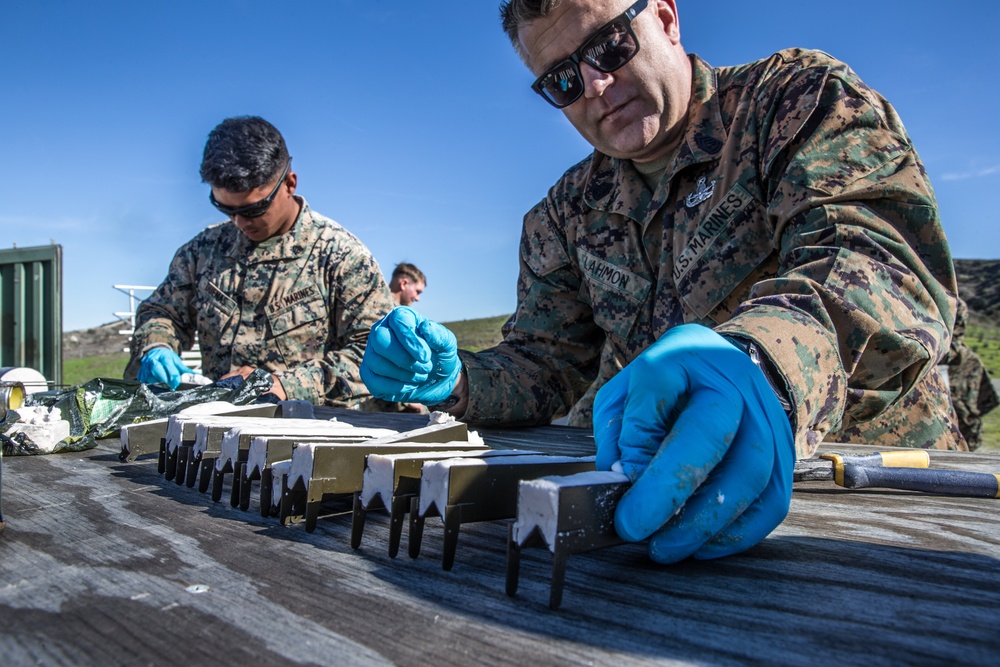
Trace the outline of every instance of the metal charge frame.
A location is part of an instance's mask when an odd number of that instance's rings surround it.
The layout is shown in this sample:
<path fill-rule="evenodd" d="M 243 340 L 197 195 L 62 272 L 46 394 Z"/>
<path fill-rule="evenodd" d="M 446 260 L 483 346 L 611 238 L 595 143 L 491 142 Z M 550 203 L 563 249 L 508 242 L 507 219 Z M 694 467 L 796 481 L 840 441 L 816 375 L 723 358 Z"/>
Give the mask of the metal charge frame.
<path fill-rule="evenodd" d="M 389 558 L 395 558 L 398 554 L 404 522 L 414 500 L 419 498 L 423 463 L 461 456 L 474 457 L 487 457 L 540 454 L 540 452 L 521 450 L 495 450 L 484 448 L 476 449 L 464 449 L 461 454 L 454 452 L 415 452 L 424 456 L 408 456 L 392 461 L 392 489 L 387 493 L 383 490 L 371 492 L 368 504 L 362 502 L 368 483 L 367 471 L 369 466 L 366 462 L 366 471 L 361 491 L 355 494 L 353 509 L 351 545 L 354 549 L 360 548 L 368 509 L 374 509 L 373 503 L 377 501 L 390 512 L 390 528 L 388 548 Z M 465 443 L 453 443 L 467 447 L 472 446 Z"/>
<path fill-rule="evenodd" d="M 292 468 L 282 486 L 282 496 L 279 508 L 279 518 L 284 525 L 304 520 L 307 533 L 314 531 L 322 503 L 336 496 L 353 495 L 362 489 L 366 456 L 371 453 L 403 453 L 449 449 L 468 445 L 469 433 L 466 423 L 454 421 L 429 426 L 365 441 L 362 447 L 316 445 L 308 451 L 296 449 L 293 453 Z M 304 472 L 297 468 L 306 468 Z"/>
<path fill-rule="evenodd" d="M 555 524 L 554 534 L 546 537 L 538 524 L 521 516 L 521 502 L 517 521 L 509 523 L 506 571 L 506 594 L 515 597 L 518 588 L 521 551 L 526 548 L 539 547 L 548 548 L 553 555 L 549 607 L 554 610 L 560 608 L 568 559 L 570 555 L 625 544 L 614 529 L 614 513 L 618 502 L 631 485 L 629 481 L 612 481 L 580 485 L 566 485 L 573 477 L 549 477 L 545 479 L 556 485 L 557 501 L 553 504 L 558 508 L 556 516 L 550 518 Z"/>
<path fill-rule="evenodd" d="M 565 457 L 546 455 L 527 455 L 523 457 L 502 457 L 485 465 L 451 465 L 447 477 L 446 501 L 438 503 L 427 490 L 427 475 L 422 475 L 420 496 L 411 500 L 409 554 L 412 559 L 419 556 L 425 519 L 429 516 L 442 516 L 445 532 L 441 567 L 445 570 L 452 570 L 461 524 L 481 521 L 511 519 L 517 515 L 517 489 L 520 481 L 552 475 L 567 474 L 594 470 L 594 457 Z"/>

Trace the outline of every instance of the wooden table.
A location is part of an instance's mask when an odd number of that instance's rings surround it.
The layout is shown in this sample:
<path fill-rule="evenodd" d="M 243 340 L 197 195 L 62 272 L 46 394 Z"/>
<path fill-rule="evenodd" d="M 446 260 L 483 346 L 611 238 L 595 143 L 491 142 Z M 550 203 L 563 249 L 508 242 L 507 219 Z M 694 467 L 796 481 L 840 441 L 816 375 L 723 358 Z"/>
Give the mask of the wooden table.
<path fill-rule="evenodd" d="M 506 523 L 493 522 L 463 525 L 453 570 L 441 570 L 441 522 L 428 520 L 420 558 L 409 560 L 404 546 L 396 560 L 387 556 L 388 518 L 370 512 L 360 550 L 349 548 L 350 513 L 321 519 L 314 533 L 231 507 L 158 475 L 154 458 L 121 464 L 115 441 L 88 452 L 3 460 L 3 509 L 8 528 L 0 537 L 0 665 L 246 664 L 261 665 L 625 665 L 691 663 L 987 664 L 1000 656 L 1000 500 L 946 498 L 891 491 L 848 491 L 823 482 L 797 486 L 788 519 L 765 542 L 741 556 L 662 567 L 649 562 L 642 545 L 628 545 L 570 557 L 561 610 L 548 609 L 551 556 L 546 550 L 524 551 L 517 598 L 505 595 Z M 480 431 L 492 446 L 542 449 L 560 453 L 593 454 L 592 438 L 584 430 L 555 427 Z M 1000 456 L 933 452 L 931 465 L 1000 472 Z M 367 415 L 342 411 L 320 411 L 362 426 L 416 427 L 424 419 L 414 415 Z"/>

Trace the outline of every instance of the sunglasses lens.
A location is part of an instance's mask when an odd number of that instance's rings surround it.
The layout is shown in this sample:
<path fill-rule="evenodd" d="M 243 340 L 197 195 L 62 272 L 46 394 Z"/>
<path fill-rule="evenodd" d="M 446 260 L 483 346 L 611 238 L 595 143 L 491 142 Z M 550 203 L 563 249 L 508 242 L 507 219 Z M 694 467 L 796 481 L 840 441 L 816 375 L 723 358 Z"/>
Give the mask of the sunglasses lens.
<path fill-rule="evenodd" d="M 606 73 L 612 72 L 624 66 L 638 52 L 638 46 L 627 24 L 615 22 L 607 26 L 594 37 L 582 51 L 582 59 L 599 70 Z"/>
<path fill-rule="evenodd" d="M 583 91 L 583 83 L 577 68 L 572 62 L 567 61 L 562 65 L 546 74 L 538 83 L 539 89 L 552 104 L 558 107 L 567 106 L 579 98 Z"/>
<path fill-rule="evenodd" d="M 226 206 L 216 201 L 213 196 L 209 198 L 214 207 L 226 216 L 233 217 L 237 215 L 246 218 L 256 218 L 266 213 L 270 205 L 270 199 L 263 200 L 255 203 L 247 207 L 238 207 L 234 208 Z"/>
<path fill-rule="evenodd" d="M 268 199 L 254 204 L 240 211 L 238 214 L 245 218 L 254 218 L 259 217 L 265 213 L 268 209 L 271 201 Z"/>
<path fill-rule="evenodd" d="M 574 60 L 577 58 L 598 70 L 605 73 L 613 72 L 622 67 L 632 59 L 639 50 L 638 44 L 630 28 L 630 24 L 626 19 L 622 18 L 607 25 L 579 50 L 571 59 L 567 59 L 545 74 L 536 82 L 535 87 L 553 106 L 560 108 L 570 105 L 584 93 L 584 84 L 579 68 Z"/>
<path fill-rule="evenodd" d="M 269 209 L 281 186 L 285 181 L 290 168 L 291 157 L 289 157 L 284 169 L 274 187 L 265 198 L 254 203 L 243 207 L 229 207 L 218 202 L 215 198 L 213 192 L 210 192 L 209 198 L 213 206 L 222 213 L 232 218 L 238 215 L 244 218 L 255 218 L 264 215 Z"/>

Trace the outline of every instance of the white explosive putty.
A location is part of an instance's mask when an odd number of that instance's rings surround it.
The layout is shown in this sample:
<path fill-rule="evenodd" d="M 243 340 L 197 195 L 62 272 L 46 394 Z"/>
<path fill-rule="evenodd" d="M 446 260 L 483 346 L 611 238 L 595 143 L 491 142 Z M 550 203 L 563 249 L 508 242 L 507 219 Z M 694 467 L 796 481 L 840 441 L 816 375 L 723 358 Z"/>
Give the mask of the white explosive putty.
<path fill-rule="evenodd" d="M 278 448 L 284 452 L 276 457 L 274 450 L 274 441 L 286 442 L 293 438 L 295 446 L 308 442 L 329 444 L 334 443 L 342 443 L 346 444 L 372 440 L 390 434 L 396 436 L 397 432 L 389 429 L 369 428 L 353 428 L 324 435 L 302 435 L 294 433 L 268 434 L 253 434 L 250 440 L 246 469 L 248 475 L 262 472 L 269 464 L 279 460 L 290 460 L 293 446 L 288 445 Z"/>
<path fill-rule="evenodd" d="M 252 436 L 297 436 L 310 437 L 331 436 L 335 437 L 342 436 L 345 441 L 356 442 L 382 436 L 396 434 L 395 430 L 379 428 L 358 428 L 344 422 L 312 419 L 271 419 L 257 423 L 242 423 L 237 427 L 226 431 L 222 437 L 219 456 L 216 460 L 216 469 L 220 471 L 225 469 L 226 463 L 237 463 L 241 443 L 248 449 Z M 195 428 L 197 433 L 193 450 L 196 455 L 208 451 L 208 442 L 207 435 L 211 425 L 199 426 Z"/>
<path fill-rule="evenodd" d="M 385 506 L 388 507 L 394 492 L 397 478 L 397 469 L 409 463 L 416 464 L 424 464 L 445 459 L 475 457 L 486 458 L 500 456 L 513 456 L 539 453 L 522 450 L 501 450 L 480 449 L 476 450 L 459 450 L 389 454 L 370 454 L 367 459 L 360 500 L 365 509 L 376 497 L 380 497 Z"/>
<path fill-rule="evenodd" d="M 551 551 L 556 542 L 560 512 L 560 493 L 563 488 L 578 486 L 591 486 L 627 483 L 630 479 L 622 473 L 610 471 L 592 471 L 563 476 L 549 476 L 521 482 L 519 486 L 517 519 L 513 525 L 512 540 L 521 545 L 536 527 Z"/>
<path fill-rule="evenodd" d="M 487 458 L 458 458 L 429 462 L 423 466 L 420 489 L 419 514 L 423 517 L 433 504 L 442 513 L 448 504 L 450 493 L 450 482 L 453 469 L 465 467 L 487 467 L 493 465 L 521 465 L 575 463 L 588 460 L 592 463 L 593 457 L 577 457 L 536 454 Z"/>

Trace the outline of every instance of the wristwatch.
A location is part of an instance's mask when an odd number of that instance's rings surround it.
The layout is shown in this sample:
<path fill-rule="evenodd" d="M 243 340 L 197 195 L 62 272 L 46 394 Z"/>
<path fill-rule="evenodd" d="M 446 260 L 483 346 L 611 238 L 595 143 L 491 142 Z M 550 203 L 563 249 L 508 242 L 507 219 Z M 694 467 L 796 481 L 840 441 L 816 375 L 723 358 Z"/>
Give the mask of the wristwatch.
<path fill-rule="evenodd" d="M 764 354 L 753 340 L 726 335 L 724 338 L 749 356 L 751 360 L 762 372 L 768 384 L 774 393 L 786 414 L 790 416 L 792 412 L 792 406 L 787 396 L 787 392 L 778 380 L 780 376 L 770 359 Z"/>
<path fill-rule="evenodd" d="M 436 404 L 427 406 L 428 410 L 435 411 L 446 412 L 458 404 L 463 399 L 458 393 L 451 393 L 447 398 Z M 463 367 L 460 372 L 459 379 L 453 387 L 453 390 L 463 385 L 467 386 L 467 382 L 466 369 Z"/>
<path fill-rule="evenodd" d="M 432 412 L 438 411 L 445 412 L 459 403 L 460 397 L 455 394 L 451 394 L 443 401 L 434 405 L 427 406 L 428 410 Z"/>

